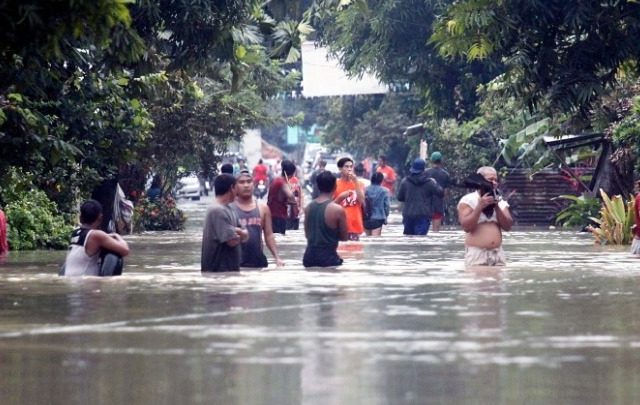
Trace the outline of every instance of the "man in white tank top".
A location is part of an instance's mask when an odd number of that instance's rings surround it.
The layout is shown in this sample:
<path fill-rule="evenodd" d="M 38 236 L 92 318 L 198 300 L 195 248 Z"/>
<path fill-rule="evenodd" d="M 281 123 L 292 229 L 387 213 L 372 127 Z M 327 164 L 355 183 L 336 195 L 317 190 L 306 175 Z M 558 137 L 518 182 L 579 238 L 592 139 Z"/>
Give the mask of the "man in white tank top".
<path fill-rule="evenodd" d="M 87 200 L 82 205 L 80 209 L 80 227 L 75 229 L 72 234 L 71 244 L 65 260 L 63 275 L 70 276 L 81 276 L 86 275 L 95 276 L 99 276 L 100 256 L 103 249 L 108 250 L 122 257 L 129 255 L 129 248 L 127 243 L 118 233 L 108 234 L 99 229 L 102 219 L 102 206 L 97 200 Z"/>

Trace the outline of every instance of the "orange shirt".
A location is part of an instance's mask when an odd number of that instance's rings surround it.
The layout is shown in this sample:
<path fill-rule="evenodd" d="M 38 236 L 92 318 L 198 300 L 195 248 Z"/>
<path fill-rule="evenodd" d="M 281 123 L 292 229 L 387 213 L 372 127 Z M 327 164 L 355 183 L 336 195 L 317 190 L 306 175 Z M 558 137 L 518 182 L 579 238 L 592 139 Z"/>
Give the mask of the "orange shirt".
<path fill-rule="evenodd" d="M 383 167 L 379 165 L 376 170 L 384 175 L 384 178 L 381 185 L 389 190 L 393 196 L 394 190 L 394 186 L 397 178 L 395 170 L 387 165 Z"/>
<path fill-rule="evenodd" d="M 344 191 L 351 190 L 350 195 L 340 203 L 344 207 L 346 216 L 347 226 L 347 233 L 362 234 L 364 231 L 362 212 L 362 207 L 361 203 L 357 201 L 357 197 L 355 189 L 356 187 L 356 183 L 351 181 L 346 181 L 341 179 L 337 179 L 336 184 L 336 189 L 333 195 L 334 199 Z"/>

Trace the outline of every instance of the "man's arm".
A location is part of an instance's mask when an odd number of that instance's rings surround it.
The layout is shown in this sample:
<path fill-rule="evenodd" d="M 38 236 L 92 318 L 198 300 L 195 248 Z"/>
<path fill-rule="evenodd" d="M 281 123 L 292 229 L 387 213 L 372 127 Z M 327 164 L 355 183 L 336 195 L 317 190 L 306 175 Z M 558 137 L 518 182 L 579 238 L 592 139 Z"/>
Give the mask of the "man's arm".
<path fill-rule="evenodd" d="M 405 180 L 403 180 L 400 185 L 397 195 L 397 197 L 398 201 L 403 202 L 405 201 L 405 190 L 406 186 L 405 184 Z"/>
<path fill-rule="evenodd" d="M 128 255 L 130 251 L 127 243 L 118 233 L 108 234 L 100 230 L 95 230 L 90 233 L 91 245 L 87 246 L 87 250 L 96 252 L 100 249 L 108 250 L 123 257 Z"/>
<path fill-rule="evenodd" d="M 338 227 L 339 241 L 347 241 L 348 239 L 347 225 L 346 214 L 344 208 L 340 206 L 335 207 L 336 213 L 335 213 Z"/>
<path fill-rule="evenodd" d="M 508 204 L 503 204 L 497 203 L 495 209 L 496 217 L 499 225 L 503 230 L 508 231 L 512 228 L 514 221 L 511 215 Z"/>
<path fill-rule="evenodd" d="M 280 267 L 284 266 L 284 262 L 281 259 L 278 253 L 277 246 L 275 241 L 275 237 L 272 228 L 272 220 L 271 213 L 269 207 L 265 204 L 259 204 L 259 208 L 261 215 L 262 220 L 263 234 L 265 241 L 265 243 L 274 258 L 276 262 L 276 266 Z"/>

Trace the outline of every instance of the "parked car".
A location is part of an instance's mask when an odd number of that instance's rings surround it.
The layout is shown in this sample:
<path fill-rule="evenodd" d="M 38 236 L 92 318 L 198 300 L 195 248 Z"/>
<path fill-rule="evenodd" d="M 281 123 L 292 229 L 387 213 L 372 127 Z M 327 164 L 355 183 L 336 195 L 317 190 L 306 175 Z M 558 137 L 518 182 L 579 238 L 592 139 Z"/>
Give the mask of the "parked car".
<path fill-rule="evenodd" d="M 179 179 L 176 190 L 176 194 L 177 198 L 189 198 L 193 200 L 199 200 L 204 193 L 203 188 L 197 175 L 195 174 L 190 174 L 190 175 L 183 177 Z"/>

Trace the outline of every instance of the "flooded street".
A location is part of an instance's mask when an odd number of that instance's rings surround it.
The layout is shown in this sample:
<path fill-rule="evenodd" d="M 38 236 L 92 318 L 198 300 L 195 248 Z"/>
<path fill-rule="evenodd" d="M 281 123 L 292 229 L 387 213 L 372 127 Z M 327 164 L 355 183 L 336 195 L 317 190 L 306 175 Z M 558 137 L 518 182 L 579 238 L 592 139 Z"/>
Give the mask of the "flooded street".
<path fill-rule="evenodd" d="M 185 232 L 150 233 L 126 237 L 132 249 L 123 277 L 70 279 L 56 276 L 65 252 L 14 252 L 0 264 L 0 399 L 2 404 L 78 403 L 111 404 L 144 403 L 289 404 L 560 403 L 636 403 L 640 373 L 640 305 L 639 287 L 640 261 L 628 255 L 628 247 L 596 247 L 591 236 L 570 231 L 521 229 L 506 234 L 504 246 L 509 263 L 508 267 L 470 271 L 463 267 L 463 232 L 455 228 L 424 238 L 404 237 L 397 212 L 381 238 L 366 238 L 339 247 L 346 264 L 337 270 L 305 270 L 301 263 L 305 242 L 302 229 L 276 238 L 286 268 L 207 276 L 200 275 L 202 221 L 210 196 L 201 201 L 181 203 L 190 218 Z"/>

